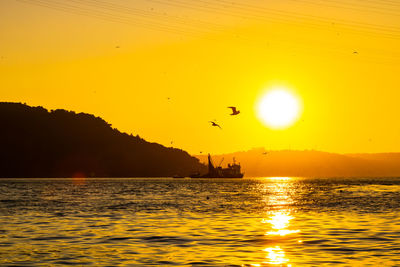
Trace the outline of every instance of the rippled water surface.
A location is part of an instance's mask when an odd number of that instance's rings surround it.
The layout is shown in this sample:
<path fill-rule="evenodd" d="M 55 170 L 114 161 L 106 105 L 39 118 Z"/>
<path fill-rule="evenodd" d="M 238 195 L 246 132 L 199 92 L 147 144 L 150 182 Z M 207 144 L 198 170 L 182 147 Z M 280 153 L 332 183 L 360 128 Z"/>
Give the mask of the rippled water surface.
<path fill-rule="evenodd" d="M 225 179 L 133 179 L 28 179 L 0 180 L 0 266 L 34 266 L 63 265 L 126 266 L 174 265 L 201 266 L 318 266 L 323 265 L 342 266 L 400 266 L 400 179 L 315 179 L 293 178 Z"/>

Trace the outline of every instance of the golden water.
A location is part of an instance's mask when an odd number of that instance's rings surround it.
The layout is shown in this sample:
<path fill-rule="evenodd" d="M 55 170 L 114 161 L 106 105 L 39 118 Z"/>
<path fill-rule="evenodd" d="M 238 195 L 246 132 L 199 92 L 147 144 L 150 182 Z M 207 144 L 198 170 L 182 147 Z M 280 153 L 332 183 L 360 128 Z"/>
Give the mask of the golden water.
<path fill-rule="evenodd" d="M 191 266 L 319 266 L 324 265 L 339 266 L 400 266 L 400 179 L 316 179 L 294 178 L 220 179 L 131 179 L 44 179 L 0 180 L 0 265 L 45 266 L 51 265 L 144 266 L 186 265 Z"/>

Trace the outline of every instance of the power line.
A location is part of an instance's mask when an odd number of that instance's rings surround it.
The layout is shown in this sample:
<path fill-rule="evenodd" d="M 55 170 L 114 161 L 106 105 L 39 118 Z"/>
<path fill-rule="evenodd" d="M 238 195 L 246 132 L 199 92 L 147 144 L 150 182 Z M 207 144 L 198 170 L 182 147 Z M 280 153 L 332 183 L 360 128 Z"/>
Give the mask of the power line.
<path fill-rule="evenodd" d="M 392 38 L 396 38 L 400 37 L 400 29 L 393 27 L 371 24 L 324 18 L 310 15 L 303 15 L 296 13 L 277 10 L 264 8 L 257 10 L 258 7 L 250 5 L 240 4 L 242 11 L 244 7 L 246 12 L 226 12 L 220 8 L 216 9 L 210 6 L 200 6 L 200 11 L 213 11 L 216 13 L 250 19 L 256 19 L 261 20 L 287 22 L 292 23 L 301 21 L 301 25 L 328 30 L 333 28 L 330 26 L 340 26 L 347 30 L 363 33 L 371 32 L 372 33 L 378 33 L 384 36 Z M 69 1 L 81 4 L 88 4 L 97 9 L 115 12 L 122 12 L 126 14 L 138 16 L 151 21 L 152 27 L 171 27 L 164 18 L 172 18 L 178 20 L 173 22 L 181 25 L 185 28 L 195 28 L 196 32 L 208 33 L 202 28 L 197 27 L 205 24 L 213 29 L 221 30 L 223 26 L 219 24 L 201 21 L 196 21 L 198 26 L 194 25 L 193 21 L 169 15 L 149 12 L 120 5 L 109 4 L 105 1 L 93 0 L 80 1 L 76 0 Z M 81 7 L 73 6 L 69 4 L 52 2 L 40 0 L 36 0 L 36 3 L 44 4 L 48 7 L 67 8 L 79 9 L 89 13 L 94 12 L 98 14 L 99 10 L 88 10 Z M 160 0 L 150 0 L 148 1 L 171 5 L 173 2 L 179 6 L 199 10 L 199 5 L 194 6 L 185 4 L 183 2 L 170 0 L 166 1 Z M 109 13 L 104 14 L 104 11 L 100 11 L 102 16 L 106 15 L 107 17 L 120 20 L 122 17 L 113 15 Z M 267 11 L 275 17 L 265 17 L 265 11 Z M 203 0 L 198 0 L 199 3 L 209 4 L 211 3 Z M 255 10 L 249 10 L 249 8 L 254 9 L 258 12 L 249 13 Z M 219 2 L 229 3 L 228 1 L 220 0 Z M 163 21 L 158 20 L 154 23 L 156 17 Z M 259 15 L 262 10 L 262 16 Z M 22 0 L 28 2 L 28 0 Z M 30 1 L 34 2 L 35 0 Z"/>
<path fill-rule="evenodd" d="M 183 19 L 179 21 L 179 26 L 169 24 L 164 20 L 155 20 L 151 13 L 146 12 L 140 13 L 141 9 L 133 9 L 119 5 L 113 6 L 113 4 L 99 0 L 84 0 L 86 1 L 73 0 L 69 1 L 79 5 L 74 5 L 45 0 L 18 0 L 16 1 L 40 6 L 57 10 L 96 18 L 112 22 L 121 23 L 149 28 L 155 30 L 177 34 L 197 35 L 198 33 L 207 34 L 207 32 L 196 27 L 189 28 L 184 28 L 185 20 Z M 137 20 L 132 21 L 132 17 L 121 16 L 114 13 L 118 11 L 129 15 L 134 14 L 141 14 L 142 18 L 147 19 L 147 21 Z M 319 45 L 319 49 L 334 50 L 343 54 L 348 54 L 341 48 L 325 48 L 326 44 Z M 249 43 L 254 43 L 254 40 L 249 40 L 242 36 L 234 39 L 238 41 L 245 41 Z M 95 7 L 96 9 L 81 6 L 81 4 L 89 3 L 90 1 L 92 7 Z M 293 45 L 293 41 L 280 40 L 279 42 L 285 42 Z M 324 29 L 328 28 L 321 25 L 308 25 L 311 26 L 318 26 Z M 153 2 L 163 2 L 160 0 L 150 0 Z M 161 19 L 164 17 L 159 14 L 156 16 Z M 300 40 L 296 40 L 295 45 L 299 44 Z M 309 45 L 309 42 L 303 43 L 305 46 Z M 209 23 L 210 27 L 215 24 Z M 171 2 L 176 2 L 178 1 L 168 0 Z M 186 24 L 190 24 L 188 20 Z M 203 13 L 206 10 L 202 9 Z M 203 3 L 207 1 L 202 0 Z M 173 18 L 175 16 L 168 16 Z M 358 30 L 359 33 L 363 31 Z M 397 37 L 397 35 L 392 35 Z"/>
<path fill-rule="evenodd" d="M 240 11 L 231 11 L 221 8 L 221 6 L 215 6 L 215 3 L 211 3 L 206 1 L 197 0 L 195 4 L 188 4 L 184 2 L 175 0 L 146 0 L 148 1 L 176 7 L 181 7 L 208 13 L 211 12 L 218 14 L 235 17 L 243 19 L 248 19 L 266 21 L 274 21 L 272 22 L 280 21 L 299 24 L 309 27 L 317 27 L 325 30 L 329 29 L 326 24 L 332 25 L 334 19 L 331 21 L 319 21 L 325 23 L 325 25 L 318 24 L 303 20 L 311 20 L 312 16 L 302 15 L 295 15 L 285 12 L 278 13 L 276 11 L 269 10 L 269 16 L 275 16 L 273 17 L 266 17 L 264 12 L 249 12 L 241 6 Z M 355 32 L 364 33 L 378 33 L 385 37 L 392 38 L 399 38 L 400 36 L 393 33 L 400 33 L 400 28 L 398 31 L 396 28 L 384 29 L 374 28 L 363 26 L 361 22 L 359 27 L 354 27 L 358 25 L 352 25 L 341 21 L 340 25 L 345 29 Z M 197 3 L 203 3 L 208 5 L 200 5 Z"/>
<path fill-rule="evenodd" d="M 84 8 L 81 7 L 63 3 L 57 3 L 53 1 L 39 0 L 15 0 L 20 2 L 39 6 L 70 13 L 75 14 L 82 15 L 99 19 L 107 21 L 125 24 L 130 25 L 134 25 L 147 28 L 154 30 L 159 30 L 171 33 L 178 34 L 183 34 L 194 35 L 200 32 L 209 33 L 201 30 L 192 31 L 189 29 L 180 28 L 172 27 L 163 23 L 148 21 L 139 21 L 137 20 L 133 21 L 129 18 L 115 15 L 108 13 L 102 11 Z"/>
<path fill-rule="evenodd" d="M 378 13 L 387 15 L 398 16 L 400 15 L 399 13 L 394 12 L 393 8 L 388 8 L 382 7 L 382 3 L 380 3 L 374 2 L 377 4 L 379 4 L 379 6 L 363 5 L 358 4 L 356 5 L 334 0 L 324 0 L 324 2 L 317 2 L 310 0 L 291 0 L 289 1 L 302 2 L 307 3 L 315 5 L 331 7 L 334 8 L 347 9 L 355 11 L 368 12 Z M 375 1 L 368 0 L 370 1 L 364 1 L 366 2 L 375 3 L 373 2 Z M 326 2 L 329 3 L 334 3 L 332 4 L 326 4 Z"/>
<path fill-rule="evenodd" d="M 281 15 L 286 16 L 291 16 L 296 18 L 307 19 L 311 19 L 322 22 L 327 23 L 332 23 L 333 21 L 344 24 L 353 26 L 364 27 L 370 27 L 374 29 L 377 29 L 391 31 L 400 32 L 400 27 L 393 27 L 362 22 L 353 21 L 349 20 L 343 20 L 335 18 L 329 18 L 312 15 L 307 14 L 307 15 L 302 14 L 294 12 L 280 10 L 267 7 L 262 7 L 254 5 L 249 4 L 237 3 L 233 3 L 229 1 L 225 0 L 215 0 L 215 2 L 219 2 L 224 3 L 233 7 L 237 7 L 250 9 L 257 12 L 261 12 L 265 15 L 265 12 L 274 12 Z M 210 3 L 209 1 L 199 0 L 205 3 Z M 297 1 L 299 0 L 292 0 Z"/>
<path fill-rule="evenodd" d="M 137 15 L 146 18 L 150 18 L 152 19 L 157 18 L 163 20 L 168 19 L 172 19 L 178 22 L 187 26 L 192 26 L 188 22 L 195 24 L 195 25 L 212 27 L 219 28 L 223 27 L 223 25 L 215 23 L 204 21 L 185 18 L 182 18 L 178 16 L 172 16 L 164 12 L 164 13 L 157 12 L 153 10 L 151 11 L 135 8 L 128 6 L 121 5 L 107 2 L 108 1 L 96 0 L 85 0 L 81 1 L 77 0 L 69 0 L 71 1 L 95 7 L 96 8 L 100 8 L 114 11 L 132 15 Z"/>

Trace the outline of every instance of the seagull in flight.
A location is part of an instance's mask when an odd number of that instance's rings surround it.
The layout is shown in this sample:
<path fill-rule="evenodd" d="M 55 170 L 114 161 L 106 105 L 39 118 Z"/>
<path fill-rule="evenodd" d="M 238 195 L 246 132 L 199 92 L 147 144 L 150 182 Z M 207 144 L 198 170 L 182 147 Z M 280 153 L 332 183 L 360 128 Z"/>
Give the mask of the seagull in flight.
<path fill-rule="evenodd" d="M 208 121 L 213 125 L 211 126 L 220 127 L 218 128 L 222 129 L 220 125 L 213 121 Z"/>
<path fill-rule="evenodd" d="M 229 115 L 233 115 L 231 116 L 236 115 L 237 115 L 241 112 L 235 108 L 237 107 L 230 106 L 232 107 L 227 107 L 231 109 L 232 109 L 232 114 Z"/>

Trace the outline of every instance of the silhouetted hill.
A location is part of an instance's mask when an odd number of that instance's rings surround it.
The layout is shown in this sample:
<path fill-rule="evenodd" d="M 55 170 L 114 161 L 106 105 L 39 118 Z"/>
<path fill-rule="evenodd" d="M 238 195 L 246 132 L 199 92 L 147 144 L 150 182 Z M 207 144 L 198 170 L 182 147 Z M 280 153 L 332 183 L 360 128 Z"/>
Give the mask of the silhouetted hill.
<path fill-rule="evenodd" d="M 59 109 L 50 112 L 41 107 L 32 107 L 18 103 L 0 103 L 0 123 L 1 127 L 0 136 L 1 149 L 0 158 L 0 177 L 72 177 L 76 176 L 111 177 L 156 177 L 178 175 L 187 175 L 196 171 L 205 171 L 205 166 L 199 163 L 198 159 L 190 156 L 187 152 L 178 149 L 168 148 L 156 143 L 150 143 L 138 137 L 119 132 L 102 119 L 89 114 L 73 112 Z"/>
<path fill-rule="evenodd" d="M 302 151 L 292 151 L 288 150 L 278 151 L 267 151 L 262 148 L 258 149 L 254 149 L 249 151 L 213 156 L 214 163 L 219 163 L 223 157 L 225 163 L 232 161 L 233 156 L 241 165 L 246 177 L 289 176 L 316 177 L 400 177 L 400 153 L 355 154 L 337 154 L 310 150 Z M 199 155 L 197 156 L 202 162 L 206 162 L 206 155 Z"/>

